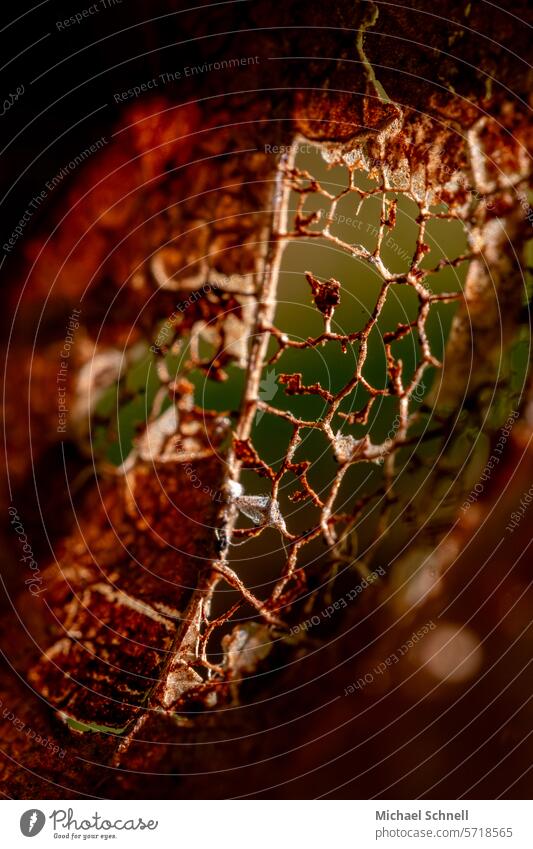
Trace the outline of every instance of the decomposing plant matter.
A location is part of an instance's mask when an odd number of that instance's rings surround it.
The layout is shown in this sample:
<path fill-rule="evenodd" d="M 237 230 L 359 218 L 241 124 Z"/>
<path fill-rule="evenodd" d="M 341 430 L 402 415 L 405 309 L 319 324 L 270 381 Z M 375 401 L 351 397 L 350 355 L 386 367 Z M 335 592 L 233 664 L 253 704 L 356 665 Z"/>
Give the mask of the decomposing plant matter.
<path fill-rule="evenodd" d="M 530 181 L 526 126 L 519 107 L 504 94 L 477 110 L 465 94 L 457 100 L 451 85 L 436 95 L 402 83 L 395 94 L 383 56 L 367 39 L 378 18 L 377 5 L 342 3 L 346 68 L 296 60 L 294 71 L 279 70 L 276 116 L 271 117 L 269 97 L 257 91 L 256 67 L 247 68 L 249 90 L 177 104 L 163 97 L 139 102 L 122 113 L 111 144 L 64 201 L 70 208 L 83 199 L 72 222 L 48 241 L 35 239 L 27 254 L 40 256 L 32 271 L 32 291 L 41 292 L 54 280 L 53 305 L 80 299 L 83 325 L 69 365 L 69 440 L 82 458 L 94 457 L 94 481 L 83 489 L 70 530 L 57 535 L 44 575 L 46 605 L 23 599 L 30 628 L 13 663 L 21 675 L 0 697 L 22 714 L 26 681 L 37 696 L 34 723 L 69 752 L 64 765 L 45 760 L 41 749 L 24 741 L 25 770 L 35 768 L 31 795 L 84 793 L 95 780 L 104 794 L 141 793 L 142 773 L 201 773 L 204 741 L 239 737 L 235 716 L 257 678 L 303 663 L 324 646 L 318 632 L 295 636 L 291 626 L 304 616 L 323 622 L 339 575 L 395 577 L 391 564 L 424 558 L 430 548 L 439 578 L 447 569 L 451 532 L 471 479 L 471 447 L 462 437 L 472 428 L 496 433 L 509 410 L 492 412 L 495 388 L 508 407 L 523 390 L 502 365 L 518 339 L 527 303 L 525 250 L 532 230 L 520 200 Z M 467 247 L 434 260 L 432 226 L 460 227 Z M 416 233 L 402 268 L 390 247 L 407 208 Z M 36 463 L 59 438 L 37 390 L 37 412 L 45 423 L 33 449 Z M 25 792 L 27 778 L 16 765 L 21 749 L 15 737 L 3 770 L 14 795 Z M 293 285 L 306 309 L 305 321 L 282 312 Z M 437 346 L 428 327 L 449 309 L 447 342 Z M 343 258 L 342 270 L 324 273 L 316 252 Z M 363 230 L 341 226 L 345 210 L 356 223 L 371 209 L 375 220 Z M 124 410 L 137 411 L 141 393 L 141 416 L 125 439 Z M 308 36 L 295 34 L 291 57 L 304 55 Z M 380 580 L 371 579 L 367 597 L 379 608 Z M 400 11 L 378 12 L 394 32 Z M 401 321 L 391 307 L 401 296 L 409 300 Z M 32 373 L 49 358 L 49 349 L 38 348 Z M 347 616 L 348 632 L 360 622 L 355 603 Z M 14 474 L 23 482 L 29 471 L 23 459 Z M 284 149 L 280 157 L 266 151 L 271 139 Z M 142 394 L 131 373 L 144 367 Z M 467 95 L 482 102 L 476 77 Z M 298 271 L 283 265 L 294 248 Z M 276 451 L 269 451 L 269 431 L 276 434 Z M 294 74 L 294 85 L 281 86 L 286 73 Z M 377 293 L 369 305 L 362 291 Z"/>

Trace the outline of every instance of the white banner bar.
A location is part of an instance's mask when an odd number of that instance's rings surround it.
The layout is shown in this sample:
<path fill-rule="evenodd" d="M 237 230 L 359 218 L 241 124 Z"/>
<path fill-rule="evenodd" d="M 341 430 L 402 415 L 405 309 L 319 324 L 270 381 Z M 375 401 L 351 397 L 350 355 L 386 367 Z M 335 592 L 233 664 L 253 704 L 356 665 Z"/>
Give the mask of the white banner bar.
<path fill-rule="evenodd" d="M 292 846 L 315 848 L 328 847 L 366 849 L 370 846 L 403 848 L 408 847 L 503 847 L 507 849 L 532 849 L 531 803 L 527 801 L 343 801 L 184 801 L 177 800 L 22 801 L 3 801 L 0 810 L 2 826 L 2 845 L 6 847 L 32 846 L 36 849 L 67 844 L 128 847 L 189 847 L 207 849 L 212 845 L 219 849 L 287 849 Z"/>

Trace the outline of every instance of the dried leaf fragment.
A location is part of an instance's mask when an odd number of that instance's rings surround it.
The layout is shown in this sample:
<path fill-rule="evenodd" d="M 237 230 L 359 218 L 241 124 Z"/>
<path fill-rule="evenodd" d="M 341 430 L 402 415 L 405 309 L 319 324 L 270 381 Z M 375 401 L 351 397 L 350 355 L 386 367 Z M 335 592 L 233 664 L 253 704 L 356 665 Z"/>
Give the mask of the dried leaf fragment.
<path fill-rule="evenodd" d="M 340 282 L 332 277 L 326 281 L 322 282 L 310 272 L 306 270 L 305 275 L 311 288 L 315 305 L 326 319 L 330 319 L 333 315 L 335 308 L 340 302 Z"/>
<path fill-rule="evenodd" d="M 333 401 L 333 396 L 329 391 L 324 389 L 318 382 L 307 386 L 302 383 L 302 372 L 290 374 L 280 374 L 278 377 L 278 382 L 286 387 L 285 391 L 287 395 L 317 395 L 329 402 Z"/>

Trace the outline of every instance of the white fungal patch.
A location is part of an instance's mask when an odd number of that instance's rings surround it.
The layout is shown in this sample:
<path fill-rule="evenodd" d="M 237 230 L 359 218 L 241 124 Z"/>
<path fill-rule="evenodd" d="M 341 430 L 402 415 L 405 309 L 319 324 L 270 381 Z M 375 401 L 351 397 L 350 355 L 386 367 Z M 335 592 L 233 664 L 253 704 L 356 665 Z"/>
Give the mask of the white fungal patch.
<path fill-rule="evenodd" d="M 339 431 L 335 436 L 333 444 L 333 448 L 337 461 L 343 464 L 358 460 L 365 460 L 376 463 L 381 463 L 389 448 L 390 443 L 387 441 L 381 445 L 373 445 L 367 435 L 361 439 L 357 439 L 351 435 L 344 435 Z"/>
<path fill-rule="evenodd" d="M 227 481 L 227 487 L 228 493 L 230 500 L 238 499 L 243 493 L 243 489 L 242 485 L 238 482 L 231 479 Z"/>
<path fill-rule="evenodd" d="M 188 691 L 197 687 L 203 683 L 201 676 L 187 664 L 183 663 L 170 672 L 167 677 L 162 701 L 165 708 L 169 708 L 183 696 Z"/>
<path fill-rule="evenodd" d="M 243 495 L 233 500 L 235 504 L 241 513 L 251 520 L 255 525 L 263 527 L 275 527 L 283 534 L 287 534 L 287 528 L 278 503 L 278 501 L 267 495 L 255 495 L 245 496 Z"/>
<path fill-rule="evenodd" d="M 241 484 L 230 479 L 227 483 L 227 489 L 230 502 L 235 505 L 240 512 L 254 523 L 257 527 L 275 527 L 284 535 L 288 533 L 285 521 L 283 517 L 277 500 L 267 495 L 245 495 Z"/>

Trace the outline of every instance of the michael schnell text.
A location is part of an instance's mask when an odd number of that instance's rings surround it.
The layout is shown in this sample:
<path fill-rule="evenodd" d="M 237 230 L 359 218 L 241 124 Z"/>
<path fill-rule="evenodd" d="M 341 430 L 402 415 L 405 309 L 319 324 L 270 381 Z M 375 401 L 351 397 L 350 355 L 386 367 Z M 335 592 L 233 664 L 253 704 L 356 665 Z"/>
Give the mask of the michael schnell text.
<path fill-rule="evenodd" d="M 438 810 L 438 811 L 421 809 L 414 811 L 387 810 L 376 810 L 376 820 L 381 821 L 426 821 L 430 820 L 447 821 L 468 821 L 469 817 L 469 813 L 467 809 L 463 809 L 455 812 L 451 811 Z"/>

